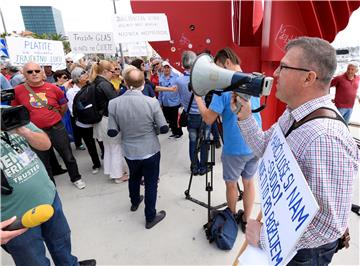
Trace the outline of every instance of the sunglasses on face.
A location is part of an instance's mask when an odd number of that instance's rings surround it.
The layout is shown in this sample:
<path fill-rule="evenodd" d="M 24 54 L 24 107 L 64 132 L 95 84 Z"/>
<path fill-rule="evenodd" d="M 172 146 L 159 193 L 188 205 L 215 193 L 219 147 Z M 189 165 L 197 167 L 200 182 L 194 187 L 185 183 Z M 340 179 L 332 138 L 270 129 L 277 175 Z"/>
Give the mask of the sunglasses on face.
<path fill-rule="evenodd" d="M 121 70 L 118 68 L 113 69 L 116 71 Z"/>
<path fill-rule="evenodd" d="M 27 70 L 26 73 L 29 74 L 33 74 L 35 72 L 37 74 L 41 72 L 41 70 Z"/>
<path fill-rule="evenodd" d="M 66 63 L 73 63 L 73 61 L 66 61 Z"/>

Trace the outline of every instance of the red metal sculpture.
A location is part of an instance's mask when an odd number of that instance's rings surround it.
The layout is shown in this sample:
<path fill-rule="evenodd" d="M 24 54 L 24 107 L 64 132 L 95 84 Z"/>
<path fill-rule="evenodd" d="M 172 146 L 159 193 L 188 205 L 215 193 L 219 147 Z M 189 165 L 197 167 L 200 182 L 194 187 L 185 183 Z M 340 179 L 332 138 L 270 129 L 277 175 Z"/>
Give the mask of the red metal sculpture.
<path fill-rule="evenodd" d="M 164 58 L 169 60 L 173 66 L 180 70 L 180 63 L 181 53 L 185 50 L 192 50 L 197 53 L 208 50 L 213 53 L 226 46 L 233 48 L 242 59 L 242 67 L 245 72 L 263 72 L 268 75 L 272 75 L 284 53 L 284 47 L 288 40 L 301 36 L 317 36 L 332 42 L 338 32 L 345 28 L 352 12 L 360 6 L 360 1 L 255 1 L 174 1 L 131 0 L 131 5 L 134 13 L 166 13 L 172 40 L 164 42 L 151 42 L 152 47 Z M 284 110 L 284 105 L 276 99 L 274 90 L 268 100 L 267 108 L 262 112 L 263 128 L 267 130 Z"/>

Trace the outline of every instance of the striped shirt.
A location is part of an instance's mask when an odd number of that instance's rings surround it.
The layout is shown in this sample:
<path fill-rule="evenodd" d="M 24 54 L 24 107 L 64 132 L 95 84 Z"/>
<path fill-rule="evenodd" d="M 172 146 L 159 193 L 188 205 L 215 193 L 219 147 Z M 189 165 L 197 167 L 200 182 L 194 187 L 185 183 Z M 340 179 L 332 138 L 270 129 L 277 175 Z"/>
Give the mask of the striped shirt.
<path fill-rule="evenodd" d="M 320 208 L 312 221 L 307 228 L 297 244 L 296 249 L 313 248 L 335 241 L 343 234 L 347 226 L 351 205 L 353 179 L 358 175 L 359 151 L 347 127 L 341 121 L 324 118 L 309 121 L 293 131 L 286 139 Z M 307 102 L 294 110 L 287 108 L 277 122 L 284 134 L 289 130 L 294 121 L 299 121 L 315 110 L 321 107 L 327 107 L 337 111 L 329 95 L 327 95 Z M 264 132 L 259 128 L 254 118 L 250 116 L 247 120 L 239 121 L 239 126 L 247 142 L 257 156 L 262 157 L 275 126 Z M 261 246 L 265 248 L 265 232 L 263 227 L 260 234 Z"/>

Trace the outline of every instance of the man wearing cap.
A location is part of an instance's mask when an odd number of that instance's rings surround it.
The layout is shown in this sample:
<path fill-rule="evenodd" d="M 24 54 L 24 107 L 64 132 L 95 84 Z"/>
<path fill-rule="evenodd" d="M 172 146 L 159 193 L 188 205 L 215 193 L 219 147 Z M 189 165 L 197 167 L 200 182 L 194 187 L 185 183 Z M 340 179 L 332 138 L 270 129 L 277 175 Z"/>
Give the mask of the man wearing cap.
<path fill-rule="evenodd" d="M 174 139 L 179 139 L 183 134 L 181 127 L 178 126 L 178 111 L 180 107 L 180 97 L 178 91 L 161 91 L 159 94 L 158 99 L 161 106 L 162 106 L 164 115 L 170 126 L 172 133 L 169 138 Z M 174 73 L 171 69 L 169 62 L 165 61 L 162 64 L 163 68 L 163 72 L 159 79 L 159 86 L 166 87 L 173 87 L 175 86 L 178 75 Z"/>
<path fill-rule="evenodd" d="M 81 178 L 76 161 L 72 153 L 68 136 L 64 126 L 61 120 L 63 115 L 67 109 L 67 101 L 63 93 L 60 88 L 53 84 L 47 83 L 43 81 L 43 72 L 38 63 L 28 62 L 23 66 L 23 71 L 26 81 L 25 83 L 15 87 L 15 99 L 10 103 L 14 106 L 23 105 L 29 110 L 31 122 L 48 134 L 52 144 L 62 158 L 68 171 L 72 183 L 79 189 L 85 188 L 85 185 Z M 49 160 L 49 150 L 43 151 L 34 150 L 43 162 L 50 177 L 55 184 Z"/>
<path fill-rule="evenodd" d="M 14 87 L 22 83 L 24 83 L 25 79 L 23 74 L 21 73 L 19 68 L 18 67 L 9 65 L 7 68 L 8 68 L 9 73 L 11 76 L 9 81 L 12 87 Z"/>
<path fill-rule="evenodd" d="M 348 125 L 350 119 L 355 101 L 356 97 L 360 103 L 360 97 L 357 92 L 359 86 L 360 76 L 356 75 L 358 71 L 358 65 L 354 63 L 348 63 L 347 71 L 343 74 L 335 77 L 331 82 L 331 87 L 335 86 L 336 90 L 334 102 L 336 106 Z"/>

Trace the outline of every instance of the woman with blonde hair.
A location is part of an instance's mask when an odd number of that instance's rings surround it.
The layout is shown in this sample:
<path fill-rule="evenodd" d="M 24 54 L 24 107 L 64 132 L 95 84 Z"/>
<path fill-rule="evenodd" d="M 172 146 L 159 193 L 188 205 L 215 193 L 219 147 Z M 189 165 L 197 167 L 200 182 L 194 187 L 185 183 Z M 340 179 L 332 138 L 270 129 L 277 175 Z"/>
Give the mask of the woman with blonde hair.
<path fill-rule="evenodd" d="M 119 62 L 113 61 L 112 63 L 114 67 L 114 72 L 116 72 L 112 75 L 111 82 L 115 89 L 118 94 L 123 84 L 123 77 L 121 75 L 121 69 L 118 63 Z"/>
<path fill-rule="evenodd" d="M 95 84 L 96 88 L 96 104 L 99 112 L 103 114 L 102 120 L 98 123 L 94 125 L 94 138 L 95 138 L 104 143 L 104 159 L 103 163 L 104 167 L 104 174 L 109 176 L 116 183 L 128 180 L 128 176 L 125 174 L 126 170 L 126 164 L 121 149 L 120 136 L 114 137 L 114 138 L 107 136 L 108 120 L 108 105 L 109 101 L 117 96 L 117 94 L 113 86 L 110 81 L 115 71 L 113 64 L 110 62 L 105 60 L 101 60 L 92 66 L 90 78 Z"/>

